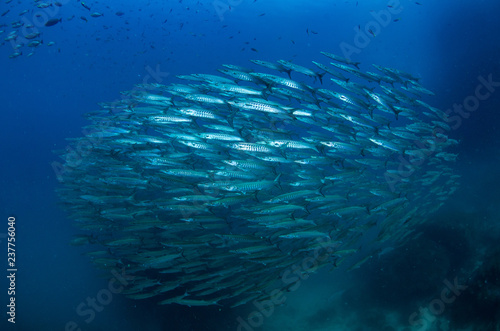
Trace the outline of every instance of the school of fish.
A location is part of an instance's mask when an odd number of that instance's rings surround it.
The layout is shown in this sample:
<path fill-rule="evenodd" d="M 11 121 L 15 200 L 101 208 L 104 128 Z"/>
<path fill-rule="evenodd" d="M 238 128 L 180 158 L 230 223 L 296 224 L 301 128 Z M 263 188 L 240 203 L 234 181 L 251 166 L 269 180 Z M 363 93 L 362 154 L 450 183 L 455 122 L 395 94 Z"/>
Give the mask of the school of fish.
<path fill-rule="evenodd" d="M 415 235 L 414 228 L 442 205 L 457 188 L 459 177 L 451 169 L 458 156 L 450 151 L 459 142 L 447 136 L 450 130 L 445 113 L 421 100 L 433 93 L 420 85 L 417 78 L 400 70 L 374 65 L 369 71 L 360 71 L 360 64 L 323 51 L 325 64 L 314 61 L 307 67 L 283 60 L 272 62 L 256 60 L 247 67 L 223 64 L 219 75 L 197 74 L 178 76 L 182 84 L 142 84 L 127 92 L 118 101 L 100 104 L 101 109 L 85 115 L 92 123 L 85 128 L 83 137 L 68 139 L 71 147 L 57 152 L 65 162 L 59 176 L 62 184 L 57 190 L 65 208 L 83 231 L 71 243 L 93 247 L 88 254 L 95 265 L 106 270 L 124 268 L 132 280 L 123 293 L 134 299 L 154 298 L 161 304 L 173 303 L 190 306 L 222 305 L 234 307 L 256 300 L 266 300 L 273 289 L 287 290 L 293 283 L 290 272 L 304 265 L 337 267 L 345 260 L 355 269 L 385 245 L 398 245 Z"/>

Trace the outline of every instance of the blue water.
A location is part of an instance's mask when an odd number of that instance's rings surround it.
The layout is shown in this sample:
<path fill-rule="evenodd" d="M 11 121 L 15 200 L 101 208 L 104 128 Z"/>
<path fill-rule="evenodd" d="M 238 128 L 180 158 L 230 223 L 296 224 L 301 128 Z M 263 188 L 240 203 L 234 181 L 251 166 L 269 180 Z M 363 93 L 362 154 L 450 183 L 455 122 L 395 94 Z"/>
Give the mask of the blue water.
<path fill-rule="evenodd" d="M 237 330 L 239 316 L 248 316 L 255 307 L 245 307 L 234 310 L 217 307 L 210 308 L 162 307 L 146 301 L 133 301 L 117 294 L 87 323 L 88 315 L 78 314 L 77 307 L 107 287 L 111 276 L 93 268 L 81 247 L 68 246 L 76 228 L 60 207 L 54 190 L 58 185 L 51 163 L 60 161 L 52 151 L 67 148 L 65 138 L 82 136 L 82 126 L 88 124 L 82 115 L 98 108 L 97 103 L 120 99 L 120 91 L 129 90 L 136 84 L 156 81 L 165 84 L 176 81 L 175 75 L 197 73 L 215 74 L 222 63 L 248 66 L 250 59 L 273 61 L 283 59 L 308 67 L 312 60 L 325 62 L 319 51 L 348 55 L 367 69 L 372 63 L 400 69 L 418 76 L 423 85 L 436 92 L 431 104 L 446 111 L 473 95 L 482 77 L 500 83 L 500 4 L 496 1 L 378 1 L 280 1 L 276 0 L 160 1 L 84 1 L 90 12 L 78 1 L 63 0 L 44 9 L 35 7 L 40 2 L 15 0 L 0 3 L 1 18 L 0 74 L 0 147 L 0 230 L 2 269 L 0 273 L 1 330 L 62 330 L 74 324 L 85 330 Z M 500 86 L 449 134 L 461 142 L 457 152 L 461 153 L 455 167 L 462 176 L 462 186 L 433 221 L 436 225 L 423 229 L 423 241 L 396 253 L 371 262 L 364 273 L 318 275 L 317 281 L 305 282 L 296 298 L 291 295 L 286 306 L 277 308 L 258 330 L 278 330 L 280 325 L 300 330 L 342 330 L 344 323 L 331 302 L 338 291 L 332 282 L 350 290 L 342 294 L 352 316 L 366 316 L 345 330 L 383 330 L 380 316 L 393 314 L 405 316 L 391 325 L 412 330 L 406 316 L 439 295 L 444 277 L 473 277 L 474 265 L 494 250 L 498 226 L 500 142 L 499 132 Z M 6 242 L 7 216 L 16 216 L 16 324 L 7 323 Z M 27 29 L 19 28 L 17 42 L 3 41 L 13 29 L 11 23 L 18 20 L 40 32 L 43 44 L 33 49 L 25 45 L 20 48 L 22 55 L 11 59 L 15 45 L 24 42 Z M 452 310 L 461 312 L 460 295 L 456 302 L 447 306 L 439 318 L 458 321 Z M 364 42 L 352 55 L 343 52 L 347 44 L 355 48 L 360 29 L 364 32 Z M 413 289 L 398 295 L 402 289 L 421 283 L 425 296 Z M 43 26 L 48 18 L 62 18 L 62 22 L 50 27 Z M 447 261 L 449 270 L 441 271 L 436 254 Z M 314 300 L 322 288 L 331 292 Z M 92 12 L 102 13 L 103 17 L 90 17 Z M 496 321 L 498 313 L 484 317 Z M 373 316 L 370 320 L 363 312 L 368 309 Z M 428 330 L 440 329 L 435 322 Z"/>

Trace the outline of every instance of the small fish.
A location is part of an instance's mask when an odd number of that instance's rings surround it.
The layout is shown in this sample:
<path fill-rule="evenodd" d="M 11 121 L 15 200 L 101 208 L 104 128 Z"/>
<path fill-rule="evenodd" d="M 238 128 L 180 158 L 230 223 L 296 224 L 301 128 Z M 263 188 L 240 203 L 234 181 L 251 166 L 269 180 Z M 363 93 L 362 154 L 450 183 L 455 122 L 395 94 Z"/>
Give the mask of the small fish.
<path fill-rule="evenodd" d="M 30 33 L 24 36 L 25 38 L 31 40 L 29 39 L 34 39 L 38 37 L 41 34 L 38 32 L 34 32 Z"/>
<path fill-rule="evenodd" d="M 56 25 L 57 23 L 62 22 L 62 18 L 57 19 L 53 18 L 54 19 L 49 19 L 45 24 L 45 26 L 49 27 L 52 26 Z"/>
<path fill-rule="evenodd" d="M 10 55 L 9 54 L 9 58 L 16 58 L 22 55 L 22 52 L 21 51 L 17 51 L 15 52 Z"/>
<path fill-rule="evenodd" d="M 88 6 L 83 2 L 81 2 L 81 5 L 86 9 L 90 11 L 92 9 Z"/>
<path fill-rule="evenodd" d="M 34 40 L 30 42 L 30 44 L 29 42 L 27 46 L 30 47 L 37 47 L 42 44 L 43 44 L 43 41 Z"/>
<path fill-rule="evenodd" d="M 18 36 L 16 32 L 17 31 L 13 31 L 5 38 L 4 39 L 5 41 L 16 40 Z"/>
<path fill-rule="evenodd" d="M 14 28 L 18 28 L 23 26 L 24 24 L 23 22 L 19 21 L 14 21 L 16 22 L 12 22 L 11 25 Z"/>
<path fill-rule="evenodd" d="M 293 239 L 314 238 L 325 238 L 330 239 L 330 237 L 328 234 L 317 231 L 311 230 L 312 231 L 293 232 L 288 234 L 284 234 L 279 236 L 280 238 L 289 239 Z"/>
<path fill-rule="evenodd" d="M 322 52 L 320 53 L 336 61 L 346 64 L 351 64 L 355 66 L 355 67 L 359 69 L 359 66 L 360 62 L 354 62 L 349 59 L 346 59 L 337 55 L 330 53 L 326 52 Z"/>

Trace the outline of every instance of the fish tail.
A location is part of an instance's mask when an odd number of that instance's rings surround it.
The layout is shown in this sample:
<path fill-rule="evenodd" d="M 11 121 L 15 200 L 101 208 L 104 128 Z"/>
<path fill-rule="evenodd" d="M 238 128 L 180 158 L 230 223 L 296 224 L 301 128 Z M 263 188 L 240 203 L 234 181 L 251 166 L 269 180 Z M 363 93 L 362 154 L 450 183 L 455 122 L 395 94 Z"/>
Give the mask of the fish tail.
<path fill-rule="evenodd" d="M 323 76 L 328 72 L 324 72 L 322 73 L 317 73 L 317 76 L 321 84 L 323 84 Z"/>
<path fill-rule="evenodd" d="M 323 182 L 321 186 L 319 187 L 318 192 L 320 194 L 324 197 L 325 197 L 325 193 L 324 195 L 323 190 L 326 185 L 327 184 Z"/>
<path fill-rule="evenodd" d="M 268 96 L 272 94 L 271 86 L 266 84 L 266 88 L 262 91 L 262 97 L 266 100 L 268 100 Z"/>

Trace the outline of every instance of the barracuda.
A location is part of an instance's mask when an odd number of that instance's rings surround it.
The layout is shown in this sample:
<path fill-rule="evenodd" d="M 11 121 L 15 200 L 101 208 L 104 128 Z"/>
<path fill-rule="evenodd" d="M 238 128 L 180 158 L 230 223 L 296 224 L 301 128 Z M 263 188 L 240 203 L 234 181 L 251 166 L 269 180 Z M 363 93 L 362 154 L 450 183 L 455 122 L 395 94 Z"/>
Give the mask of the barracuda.
<path fill-rule="evenodd" d="M 247 152 L 268 153 L 273 153 L 273 149 L 270 148 L 265 145 L 261 144 L 253 143 L 249 143 L 243 142 L 245 143 L 234 143 L 226 145 L 230 148 L 238 150 Z"/>
<path fill-rule="evenodd" d="M 264 203 L 270 203 L 275 204 L 273 203 L 289 202 L 289 201 L 317 194 L 320 194 L 320 192 L 316 190 L 302 190 L 300 191 L 296 191 L 279 195 L 275 197 L 263 202 Z"/>
<path fill-rule="evenodd" d="M 84 117 L 90 121 L 82 137 L 68 139 L 69 149 L 55 151 L 65 162 L 58 176 L 62 183 L 57 192 L 70 216 L 84 232 L 73 240 L 73 244 L 99 246 L 91 258 L 94 266 L 107 270 L 125 265 L 134 282 L 123 293 L 134 299 L 150 298 L 162 304 L 237 306 L 247 302 L 268 300 L 273 290 L 287 290 L 291 287 L 278 281 L 285 272 L 313 257 L 317 250 L 327 251 L 331 258 L 316 261 L 319 268 L 333 262 L 333 268 L 349 256 L 351 268 L 357 268 L 383 244 L 399 245 L 415 237 L 413 230 L 457 190 L 460 177 L 454 173 L 452 166 L 459 156 L 447 149 L 459 143 L 446 135 L 452 130 L 445 113 L 421 97 L 432 93 L 419 84 L 416 78 L 399 70 L 377 66 L 379 73 L 361 71 L 360 64 L 325 52 L 331 65 L 313 62 L 315 71 L 284 60 L 276 62 L 252 61 L 251 67 L 225 65 L 218 71 L 226 77 L 204 74 L 177 76 L 190 84 L 141 83 L 134 90 L 121 93 L 127 98 L 105 103 Z M 327 86 L 316 81 L 323 76 L 333 80 Z M 364 233 L 373 234 L 374 241 L 366 240 Z M 91 153 L 85 153 L 81 146 L 91 146 Z M 267 73 L 257 71 L 266 67 Z"/>
<path fill-rule="evenodd" d="M 208 132 L 206 133 L 201 133 L 197 134 L 200 138 L 210 140 L 233 141 L 245 141 L 240 137 L 236 136 L 222 133 Z"/>
<path fill-rule="evenodd" d="M 355 66 L 355 67 L 359 69 L 359 66 L 360 62 L 354 62 L 348 59 L 346 59 L 335 54 L 330 53 L 321 51 L 323 52 L 319 52 L 327 57 L 342 63 L 347 64 L 351 64 Z"/>
<path fill-rule="evenodd" d="M 328 234 L 317 231 L 304 231 L 300 232 L 295 232 L 278 236 L 281 238 L 290 239 L 294 239 L 315 238 L 331 238 Z"/>
<path fill-rule="evenodd" d="M 270 188 L 274 186 L 279 184 L 279 179 L 281 175 L 280 173 L 274 180 L 264 180 L 251 182 L 237 183 L 225 187 L 221 187 L 221 189 L 231 192 L 240 192 L 242 193 L 258 191 Z"/>
<path fill-rule="evenodd" d="M 252 100 L 244 99 L 238 99 L 240 100 L 232 101 L 227 102 L 232 106 L 237 107 L 243 109 L 250 110 L 254 110 L 263 112 L 268 113 L 281 114 L 288 115 L 287 111 L 285 111 L 285 110 L 266 103 L 261 100 L 256 101 Z"/>
<path fill-rule="evenodd" d="M 220 98 L 203 94 L 189 94 L 184 97 L 188 100 L 189 100 L 202 103 L 217 104 L 222 105 L 226 103 L 226 101 Z"/>
<path fill-rule="evenodd" d="M 149 117 L 148 120 L 154 123 L 159 125 L 163 124 L 180 123 L 187 123 L 192 122 L 192 119 L 182 117 L 178 116 L 168 116 L 164 115 L 166 116 L 157 116 Z"/>
<path fill-rule="evenodd" d="M 177 110 L 177 111 L 185 115 L 196 117 L 198 117 L 208 119 L 212 119 L 224 122 L 226 122 L 226 120 L 218 115 L 217 116 L 214 112 L 199 108 L 181 108 Z"/>

